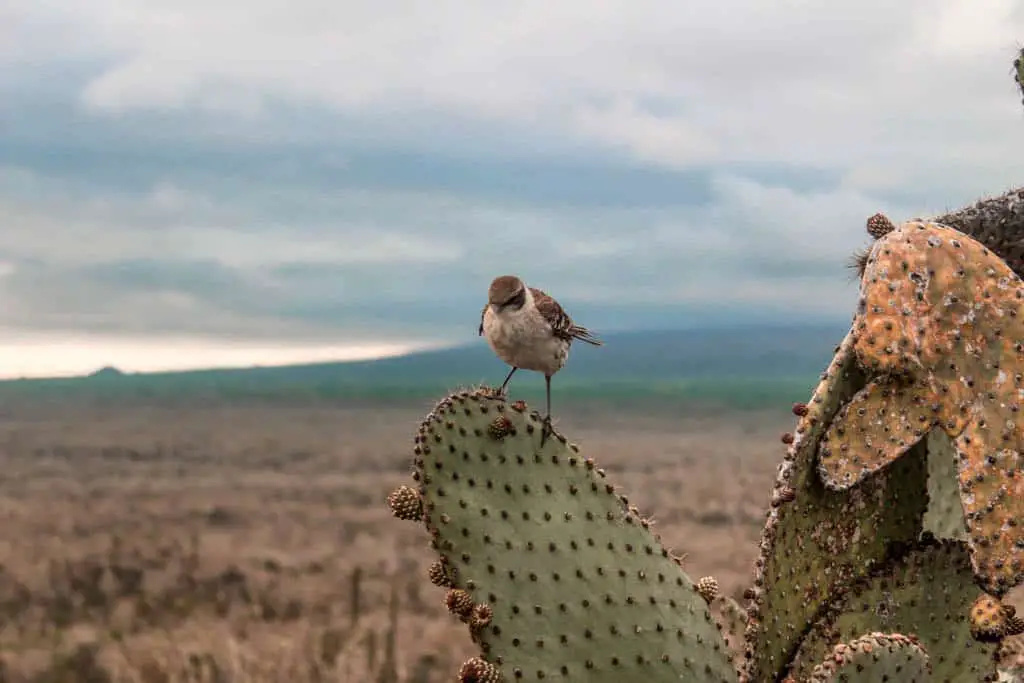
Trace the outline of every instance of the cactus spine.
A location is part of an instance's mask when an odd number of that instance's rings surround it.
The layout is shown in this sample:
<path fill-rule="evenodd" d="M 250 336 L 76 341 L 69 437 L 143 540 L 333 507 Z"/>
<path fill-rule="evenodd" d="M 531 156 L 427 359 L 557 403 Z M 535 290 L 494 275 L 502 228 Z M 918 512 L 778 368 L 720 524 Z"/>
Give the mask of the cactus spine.
<path fill-rule="evenodd" d="M 904 683 L 926 683 L 932 680 L 932 671 L 928 655 L 916 639 L 899 634 L 869 633 L 850 642 L 836 645 L 827 659 L 816 667 L 808 679 L 808 683 L 838 683 L 854 680 L 897 681 Z"/>
<path fill-rule="evenodd" d="M 867 264 L 858 313 L 853 323 L 854 351 L 860 364 L 878 376 L 829 427 L 827 447 L 818 466 L 828 488 L 841 492 L 895 461 L 933 427 L 939 427 L 952 439 L 958 458 L 958 477 L 973 566 L 980 582 L 990 593 L 1001 595 L 1024 580 L 1024 528 L 1016 523 L 1024 517 L 1024 478 L 1015 475 L 1024 467 L 1024 422 L 1015 426 L 1024 379 L 1024 282 L 997 256 L 976 241 L 944 225 L 912 221 L 877 241 Z"/>
<path fill-rule="evenodd" d="M 1014 71 L 1014 79 L 1017 86 L 1018 90 L 1022 96 L 1022 103 L 1024 103 L 1024 47 L 1018 53 L 1013 63 Z"/>
<path fill-rule="evenodd" d="M 849 331 L 807 404 L 793 406 L 798 420 L 779 470 L 745 609 L 721 594 L 713 577 L 692 581 L 640 514 L 597 466 L 560 436 L 540 444 L 541 419 L 520 401 L 510 405 L 488 388 L 459 392 L 442 400 L 421 426 L 415 440 L 415 487 L 400 487 L 388 499 L 396 517 L 425 524 L 439 557 L 426 574 L 446 592 L 444 602 L 481 650 L 458 671 L 463 683 L 524 680 L 637 681 L 680 680 L 759 683 L 865 683 L 882 680 L 947 681 L 1011 680 L 1011 671 L 996 672 L 1002 643 L 1024 632 L 1024 621 L 1000 598 L 1024 578 L 1024 463 L 1019 452 L 1024 425 L 1017 417 L 1019 396 L 1024 395 L 1024 285 L 1001 255 L 1020 253 L 992 216 L 1011 217 L 1003 228 L 1017 231 L 1021 190 L 951 215 L 976 231 L 978 239 L 936 222 L 914 221 L 897 226 L 880 214 L 866 224 L 875 241 L 862 259 L 861 301 Z M 743 654 L 737 653 L 737 632 L 742 634 Z"/>
<path fill-rule="evenodd" d="M 717 583 L 709 576 L 694 584 L 636 509 L 606 479 L 604 472 L 561 437 L 540 442 L 542 421 L 536 413 L 508 404 L 488 389 L 454 394 L 441 401 L 421 426 L 417 437 L 415 466 L 425 525 L 450 579 L 446 602 L 449 611 L 463 622 L 482 651 L 481 658 L 507 681 L 522 679 L 608 681 L 641 680 L 653 682 L 683 680 L 730 683 L 737 679 L 728 648 L 707 605 L 717 594 Z M 396 516 L 414 507 L 401 494 L 390 497 Z M 471 672 L 486 666 L 476 661 L 466 665 Z"/>
<path fill-rule="evenodd" d="M 836 645 L 873 631 L 913 634 L 924 651 L 937 654 L 932 659 L 933 675 L 937 681 L 980 681 L 995 676 L 997 646 L 993 641 L 975 638 L 968 616 L 976 601 L 985 595 L 974 583 L 966 546 L 962 542 L 925 540 L 896 550 L 891 559 L 843 591 L 824 610 L 801 643 L 789 671 L 799 680 L 805 680 L 814 668 Z"/>

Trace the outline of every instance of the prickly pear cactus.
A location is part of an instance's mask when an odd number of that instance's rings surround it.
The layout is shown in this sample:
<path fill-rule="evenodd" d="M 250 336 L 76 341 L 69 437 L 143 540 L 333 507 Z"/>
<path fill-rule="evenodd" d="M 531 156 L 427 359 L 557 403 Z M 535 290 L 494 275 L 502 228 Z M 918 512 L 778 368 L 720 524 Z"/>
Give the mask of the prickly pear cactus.
<path fill-rule="evenodd" d="M 988 598 L 975 584 L 966 545 L 961 542 L 925 540 L 906 549 L 866 577 L 857 581 L 826 608 L 801 644 L 790 673 L 797 680 L 804 680 L 818 663 L 838 644 L 875 631 L 913 634 L 931 657 L 934 681 L 982 681 L 995 679 L 999 634 L 992 633 L 989 637 L 978 637 L 977 626 L 969 616 L 979 599 Z M 992 614 L 1002 614 L 996 606 L 988 611 Z"/>
<path fill-rule="evenodd" d="M 1024 683 L 1024 635 L 1005 638 L 1000 645 L 1000 676 L 998 680 L 1002 683 Z"/>
<path fill-rule="evenodd" d="M 949 227 L 927 222 L 909 222 L 875 242 L 863 278 L 859 309 L 853 325 L 853 348 L 858 365 L 876 376 L 829 425 L 819 464 L 821 476 L 829 490 L 844 491 L 905 458 L 900 456 L 937 425 L 953 440 L 958 458 L 958 477 L 974 572 L 987 591 L 999 596 L 1024 580 L 1024 485 L 1022 448 L 1024 424 L 1019 415 L 1024 381 L 1024 285 L 1006 263 L 979 242 Z"/>
<path fill-rule="evenodd" d="M 821 482 L 815 466 L 819 441 L 834 416 L 867 382 L 853 354 L 854 335 L 846 336 L 807 405 L 794 407 L 799 419 L 795 434 L 783 437 L 790 445 L 779 471 L 755 569 L 742 679 L 749 683 L 776 681 L 794 655 L 804 634 L 819 612 L 839 590 L 887 558 L 891 544 L 914 542 L 918 537 L 927 503 L 926 453 L 923 446 L 913 448 L 893 466 L 845 491 L 827 490 Z"/>
<path fill-rule="evenodd" d="M 849 683 L 853 681 L 866 681 L 912 683 L 928 683 L 932 678 L 929 656 L 916 639 L 901 634 L 883 633 L 869 633 L 850 642 L 836 645 L 825 662 L 814 668 L 807 683 Z"/>
<path fill-rule="evenodd" d="M 929 667 L 935 681 L 995 680 L 1000 641 L 1024 632 L 1024 621 L 1001 597 L 1024 579 L 1024 462 L 1020 450 L 1024 427 L 1017 415 L 1024 392 L 1024 285 L 1014 271 L 1024 269 L 1024 193 L 1022 188 L 943 217 L 978 239 L 936 222 L 914 221 L 898 226 L 880 213 L 865 224 L 875 243 L 856 258 L 862 297 L 851 328 L 808 403 L 794 406 L 798 423 L 778 472 L 746 610 L 721 595 L 713 577 L 692 582 L 636 509 L 608 483 L 602 471 L 559 436 L 541 444 L 541 418 L 520 402 L 509 404 L 490 389 L 461 392 L 442 400 L 421 426 L 415 442 L 415 487 L 398 487 L 388 499 L 396 518 L 424 522 L 439 558 L 428 571 L 431 582 L 446 589 L 444 602 L 481 650 L 457 672 L 460 683 L 495 683 L 516 680 L 777 682 L 806 683 L 928 680 Z M 739 673 L 731 664 L 738 630 L 744 633 Z"/>
<path fill-rule="evenodd" d="M 940 539 L 966 540 L 966 529 L 957 476 L 957 454 L 952 442 L 943 430 L 934 427 L 926 437 L 928 457 L 928 505 L 923 522 L 923 530 Z"/>
<path fill-rule="evenodd" d="M 971 205 L 943 215 L 933 218 L 932 222 L 951 227 L 977 240 L 1002 258 L 1010 268 L 1020 276 L 1024 277 L 1024 187 L 1011 190 L 1001 195 L 985 198 Z"/>
<path fill-rule="evenodd" d="M 745 609 L 731 597 L 722 595 L 715 598 L 711 605 L 712 612 L 720 626 L 722 634 L 725 639 L 730 651 L 734 665 L 738 668 L 742 661 L 744 649 L 744 641 L 747 624 L 747 614 Z"/>
<path fill-rule="evenodd" d="M 441 401 L 420 427 L 415 450 L 418 505 L 408 497 L 408 488 L 392 494 L 392 510 L 400 518 L 422 517 L 440 559 L 430 570 L 431 580 L 448 589 L 446 603 L 453 614 L 465 622 L 482 655 L 463 664 L 461 681 L 544 680 L 601 682 L 642 681 L 680 681 L 731 683 L 737 680 L 729 652 L 707 605 L 718 591 L 711 581 L 694 584 L 636 510 L 606 479 L 604 473 L 561 437 L 549 438 L 541 448 L 541 418 L 522 403 L 509 404 L 486 389 L 452 395 Z"/>
<path fill-rule="evenodd" d="M 1019 91 L 1023 99 L 1024 97 L 1024 49 L 1021 49 L 1018 53 L 1013 63 L 1014 69 L 1014 79 L 1017 85 Z M 1024 103 L 1024 98 L 1021 102 Z"/>

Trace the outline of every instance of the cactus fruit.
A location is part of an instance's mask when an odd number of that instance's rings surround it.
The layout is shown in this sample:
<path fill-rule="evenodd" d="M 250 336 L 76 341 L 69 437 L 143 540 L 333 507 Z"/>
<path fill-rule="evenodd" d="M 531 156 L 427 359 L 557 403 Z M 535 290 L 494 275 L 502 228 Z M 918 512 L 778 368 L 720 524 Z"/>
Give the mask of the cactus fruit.
<path fill-rule="evenodd" d="M 816 615 L 840 589 L 888 557 L 890 543 L 910 543 L 917 539 L 927 502 L 925 447 L 916 447 L 892 466 L 845 492 L 830 491 L 822 485 L 814 465 L 820 438 L 839 408 L 866 384 L 864 375 L 856 366 L 853 350 L 854 336 L 851 332 L 841 344 L 808 403 L 793 411 L 800 416 L 793 439 L 778 474 L 772 500 L 789 500 L 771 508 L 763 533 L 757 560 L 746 637 L 746 655 L 741 674 L 748 683 L 777 681 Z"/>
<path fill-rule="evenodd" d="M 926 441 L 928 464 L 928 505 L 923 522 L 923 530 L 940 539 L 966 540 L 966 527 L 957 478 L 957 455 L 952 442 L 944 431 L 935 427 L 927 434 Z"/>
<path fill-rule="evenodd" d="M 460 668 L 458 675 L 458 679 L 459 683 L 501 683 L 503 677 L 499 669 L 492 664 L 479 657 L 473 657 L 465 662 Z"/>
<path fill-rule="evenodd" d="M 877 213 L 867 219 L 866 224 L 866 228 L 869 235 L 875 239 L 878 239 L 895 230 L 895 225 L 888 217 L 881 213 Z"/>
<path fill-rule="evenodd" d="M 493 617 L 493 610 L 490 605 L 482 603 L 474 605 L 470 614 L 469 621 L 471 631 L 478 631 L 489 625 Z"/>
<path fill-rule="evenodd" d="M 895 225 L 888 217 L 881 213 L 876 213 L 867 219 L 866 224 L 866 229 L 868 234 L 873 240 L 877 240 L 895 229 Z M 862 277 L 870 254 L 870 248 L 858 249 L 849 261 L 847 266 L 856 271 L 858 278 Z"/>
<path fill-rule="evenodd" d="M 488 433 L 492 438 L 500 440 L 509 435 L 514 435 L 515 430 L 511 421 L 505 415 L 498 415 L 488 424 Z"/>
<path fill-rule="evenodd" d="M 391 493 L 388 498 L 388 503 L 395 518 L 411 521 L 419 521 L 422 517 L 423 510 L 421 500 L 419 495 L 415 490 L 408 486 L 402 485 Z"/>
<path fill-rule="evenodd" d="M 472 597 L 465 589 L 454 588 L 447 591 L 445 598 L 445 604 L 448 610 L 466 622 L 472 612 L 475 605 Z"/>
<path fill-rule="evenodd" d="M 856 680 L 899 683 L 926 683 L 932 680 L 929 656 L 915 639 L 901 634 L 870 633 L 847 643 L 842 643 L 835 646 L 826 661 L 815 667 L 807 683 L 846 683 Z"/>
<path fill-rule="evenodd" d="M 541 418 L 536 412 L 507 404 L 489 388 L 455 394 L 441 401 L 421 426 L 416 441 L 415 474 L 424 508 L 423 520 L 439 553 L 451 585 L 445 601 L 450 609 L 469 624 L 471 636 L 481 649 L 481 656 L 466 663 L 458 675 L 463 681 L 517 680 L 656 681 L 736 682 L 736 674 L 725 642 L 702 594 L 638 513 L 606 480 L 605 474 L 561 437 L 548 438 L 541 447 Z"/>
<path fill-rule="evenodd" d="M 719 595 L 719 585 L 717 579 L 711 576 L 707 576 L 699 579 L 696 584 L 697 591 L 704 599 L 709 604 Z"/>
<path fill-rule="evenodd" d="M 1024 580 L 1024 526 L 1017 523 L 1024 515 L 1024 477 L 1015 476 L 1024 466 L 1020 451 L 1024 440 L 1024 421 L 1018 428 L 1019 392 L 1024 384 L 1024 285 L 1005 263 L 976 240 L 945 226 L 924 222 L 910 222 L 876 242 L 864 276 L 858 313 L 854 320 L 854 351 L 861 366 L 879 374 L 861 403 L 868 411 L 843 411 L 829 427 L 829 453 L 819 461 L 820 475 L 828 488 L 842 492 L 900 457 L 906 446 L 923 437 L 933 425 L 940 425 L 954 442 L 958 455 L 958 476 L 974 571 L 988 592 L 1001 595 Z M 872 422 L 870 416 L 884 413 L 889 418 Z"/>
<path fill-rule="evenodd" d="M 431 583 L 439 587 L 443 587 L 447 588 L 452 586 L 452 578 L 451 573 L 444 560 L 438 559 L 429 566 L 428 573 L 428 577 Z"/>
<path fill-rule="evenodd" d="M 978 597 L 970 608 L 970 622 L 972 634 L 976 639 L 998 641 L 1010 635 L 1014 635 L 1019 626 L 1019 620 L 1016 616 L 1016 607 L 1004 603 L 990 595 L 985 594 Z"/>
<path fill-rule="evenodd" d="M 995 680 L 998 643 L 977 640 L 971 635 L 972 625 L 967 617 L 975 600 L 984 595 L 974 582 L 967 548 L 963 542 L 927 539 L 903 549 L 886 564 L 853 584 L 827 607 L 802 642 L 790 673 L 798 680 L 804 680 L 815 666 L 838 644 L 872 631 L 897 632 L 915 636 L 931 657 L 934 679 L 938 681 L 972 681 Z"/>
<path fill-rule="evenodd" d="M 419 428 L 414 453 L 416 488 L 400 487 L 387 499 L 395 517 L 424 523 L 439 558 L 426 573 L 444 591 L 446 608 L 466 627 L 480 654 L 461 665 L 457 680 L 466 683 L 524 680 L 773 682 L 806 683 L 931 680 L 976 681 L 1016 676 L 1001 654 L 1010 637 L 1024 634 L 1024 621 L 1003 599 L 1010 588 L 1024 582 L 1024 424 L 1017 417 L 1024 392 L 1024 284 L 1014 271 L 1024 267 L 1024 194 L 1023 188 L 941 218 L 965 229 L 918 220 L 897 226 L 879 213 L 866 221 L 874 243 L 861 259 L 861 299 L 852 325 L 808 403 L 793 404 L 796 429 L 781 436 L 786 452 L 777 474 L 745 609 L 721 593 L 713 576 L 693 582 L 640 514 L 606 479 L 606 475 L 561 436 L 544 440 L 541 415 L 487 387 L 455 393 L 440 402 Z"/>

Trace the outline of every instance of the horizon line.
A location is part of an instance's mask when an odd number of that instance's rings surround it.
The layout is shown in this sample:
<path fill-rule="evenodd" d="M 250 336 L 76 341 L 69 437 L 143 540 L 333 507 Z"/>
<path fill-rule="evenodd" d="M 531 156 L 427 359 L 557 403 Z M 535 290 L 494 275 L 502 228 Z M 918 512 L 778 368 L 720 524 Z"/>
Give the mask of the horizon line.
<path fill-rule="evenodd" d="M 240 345 L 225 344 L 211 339 L 162 339 L 133 340 L 121 338 L 108 339 L 106 344 L 75 344 L 66 337 L 40 345 L 63 356 L 64 368 L 42 363 L 34 370 L 28 367 L 4 369 L 5 359 L 11 359 L 10 364 L 24 363 L 28 348 L 40 348 L 26 339 L 13 343 L 0 343 L 0 382 L 86 379 L 105 370 L 111 370 L 125 376 L 152 376 L 219 371 L 239 371 L 267 368 L 281 368 L 379 361 L 470 346 L 479 341 L 475 338 L 464 341 L 447 340 L 363 343 L 342 345 L 281 343 L 275 344 L 246 342 Z M 722 321 L 698 326 L 657 329 L 612 329 L 603 334 L 608 337 L 679 332 L 723 331 L 756 328 L 764 329 L 792 327 L 795 321 L 779 322 Z M 800 327 L 841 327 L 838 320 L 797 321 Z M 69 347 L 73 350 L 68 358 Z"/>

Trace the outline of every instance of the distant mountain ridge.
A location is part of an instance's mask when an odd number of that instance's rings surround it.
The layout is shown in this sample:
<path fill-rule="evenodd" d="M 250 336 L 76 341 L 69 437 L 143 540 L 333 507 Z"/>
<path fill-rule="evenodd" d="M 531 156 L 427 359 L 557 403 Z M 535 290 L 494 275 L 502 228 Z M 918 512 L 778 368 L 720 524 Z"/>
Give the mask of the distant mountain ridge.
<path fill-rule="evenodd" d="M 697 330 L 625 332 L 606 334 L 602 348 L 574 345 L 567 365 L 555 380 L 560 391 L 585 395 L 590 391 L 626 391 L 638 393 L 718 390 L 719 386 L 742 392 L 746 386 L 810 387 L 815 377 L 825 368 L 848 327 L 837 324 L 754 326 Z M 371 361 L 320 363 L 300 365 L 125 374 L 109 368 L 82 378 L 11 380 L 0 382 L 0 396 L 23 394 L 77 395 L 163 397 L 200 394 L 234 397 L 287 395 L 317 397 L 406 394 L 431 396 L 454 387 L 480 383 L 499 384 L 509 368 L 494 356 L 483 339 L 478 338 L 463 346 Z M 533 397 L 543 390 L 543 381 L 537 373 L 521 372 L 514 383 Z"/>

